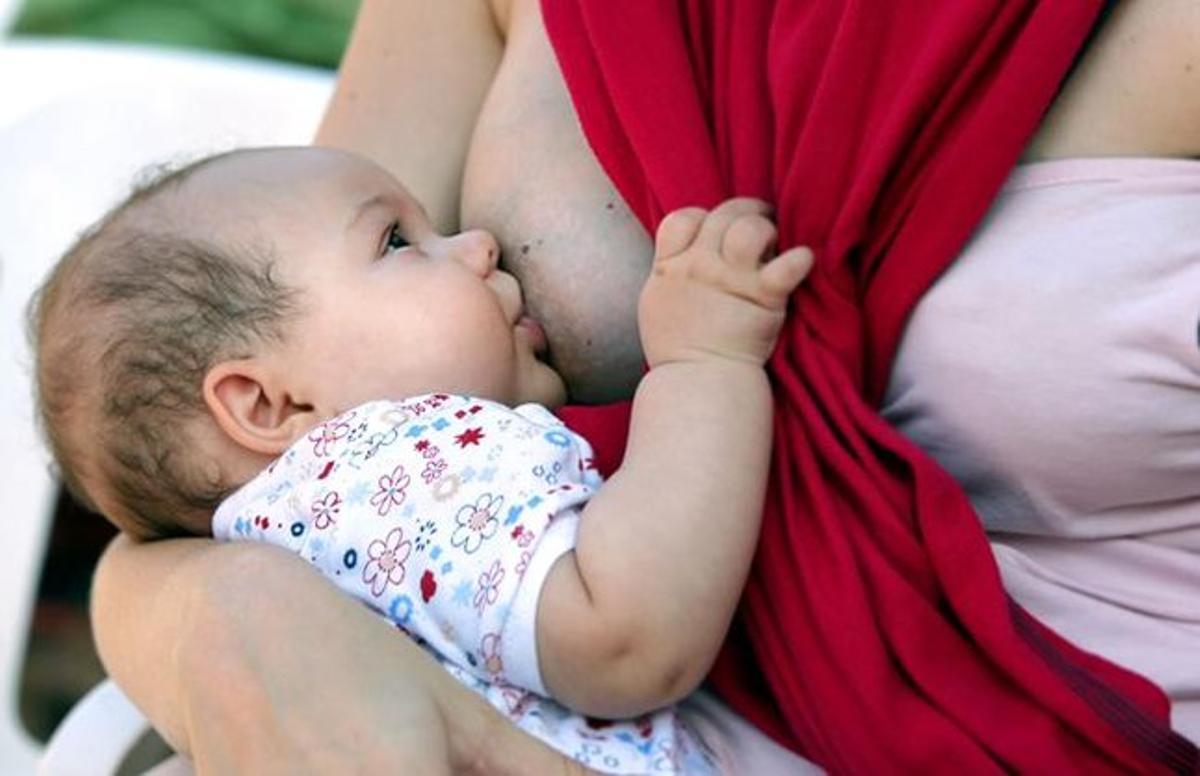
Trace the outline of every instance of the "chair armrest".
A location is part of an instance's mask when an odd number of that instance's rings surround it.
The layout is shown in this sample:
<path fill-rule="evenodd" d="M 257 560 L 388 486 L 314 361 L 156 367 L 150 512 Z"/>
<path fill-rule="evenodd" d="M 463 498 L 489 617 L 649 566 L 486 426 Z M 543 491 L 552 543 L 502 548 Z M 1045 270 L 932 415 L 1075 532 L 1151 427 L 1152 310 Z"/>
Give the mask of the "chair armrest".
<path fill-rule="evenodd" d="M 57 728 L 47 744 L 38 766 L 38 776 L 64 776 L 106 774 L 114 774 L 138 740 L 149 730 L 149 724 L 142 714 L 111 680 L 104 680 L 93 688 L 76 704 Z"/>

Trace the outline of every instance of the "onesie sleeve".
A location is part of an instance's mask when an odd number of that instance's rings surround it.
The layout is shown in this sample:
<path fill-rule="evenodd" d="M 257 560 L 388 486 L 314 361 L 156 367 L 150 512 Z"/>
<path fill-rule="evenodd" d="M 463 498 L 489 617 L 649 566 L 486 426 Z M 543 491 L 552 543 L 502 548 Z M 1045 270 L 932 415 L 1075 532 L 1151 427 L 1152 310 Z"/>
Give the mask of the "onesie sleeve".
<path fill-rule="evenodd" d="M 589 444 L 539 405 L 513 408 L 469 397 L 435 394 L 399 402 L 372 402 L 321 425 L 222 505 L 214 519 L 214 533 L 220 539 L 266 541 L 287 547 L 322 570 L 327 577 L 433 650 L 442 658 L 492 683 L 507 683 L 545 695 L 538 667 L 536 644 L 536 612 L 541 589 L 554 562 L 574 547 L 580 509 L 600 483 Z"/>

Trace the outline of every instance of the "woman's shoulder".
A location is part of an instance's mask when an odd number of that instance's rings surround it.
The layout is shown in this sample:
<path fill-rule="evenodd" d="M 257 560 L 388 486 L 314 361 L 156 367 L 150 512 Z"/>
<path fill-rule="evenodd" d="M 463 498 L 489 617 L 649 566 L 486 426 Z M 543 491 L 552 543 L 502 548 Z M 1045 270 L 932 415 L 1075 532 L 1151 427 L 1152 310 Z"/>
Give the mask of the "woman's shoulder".
<path fill-rule="evenodd" d="M 1066 84 L 1027 151 L 1027 161 L 1076 156 L 1200 156 L 1200 4 L 1189 0 L 1122 0 L 1111 12 Z"/>

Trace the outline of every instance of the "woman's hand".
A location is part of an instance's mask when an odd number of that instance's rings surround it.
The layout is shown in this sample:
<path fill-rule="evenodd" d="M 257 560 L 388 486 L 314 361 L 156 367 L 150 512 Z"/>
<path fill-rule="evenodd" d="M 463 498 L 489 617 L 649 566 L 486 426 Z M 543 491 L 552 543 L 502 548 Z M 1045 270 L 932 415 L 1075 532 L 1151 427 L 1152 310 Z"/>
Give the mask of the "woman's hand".
<path fill-rule="evenodd" d="M 175 669 L 181 693 L 186 741 L 199 773 L 336 773 L 340 772 L 446 774 L 463 770 L 453 766 L 447 727 L 436 697 L 445 690 L 432 672 L 441 671 L 404 636 L 300 567 L 293 557 L 262 550 L 232 558 L 232 566 L 211 578 L 184 629 L 184 642 L 178 645 Z"/>
<path fill-rule="evenodd" d="M 336 590 L 302 560 L 266 545 L 220 545 L 207 540 L 178 540 L 139 545 L 121 537 L 108 549 L 98 571 L 92 601 L 97 640 L 107 669 L 173 746 L 191 757 L 200 773 L 383 773 L 430 774 L 583 773 L 576 764 L 520 732 L 479 697 L 457 683 L 406 636 Z"/>

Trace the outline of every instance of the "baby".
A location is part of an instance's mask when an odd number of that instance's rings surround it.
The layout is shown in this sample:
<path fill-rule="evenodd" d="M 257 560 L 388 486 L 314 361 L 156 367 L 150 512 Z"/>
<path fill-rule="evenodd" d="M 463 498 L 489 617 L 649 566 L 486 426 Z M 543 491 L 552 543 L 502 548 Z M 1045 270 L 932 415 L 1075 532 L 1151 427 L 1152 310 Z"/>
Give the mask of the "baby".
<path fill-rule="evenodd" d="M 592 468 L 590 446 L 548 412 L 565 401 L 564 382 L 543 360 L 547 338 L 525 311 L 517 281 L 497 268 L 497 242 L 482 230 L 441 237 L 406 189 L 378 166 L 342 151 L 298 148 L 246 150 L 211 157 L 142 187 L 80 239 L 53 271 L 32 307 L 40 404 L 48 436 L 68 487 L 130 534 L 146 538 L 191 534 L 274 543 L 294 552 L 432 650 L 446 668 L 529 732 L 592 768 L 613 773 L 716 772 L 726 768 L 719 744 L 669 707 L 699 686 L 724 638 L 756 545 L 771 439 L 771 396 L 763 365 L 773 348 L 790 294 L 810 270 L 811 253 L 796 248 L 766 262 L 776 236 L 762 202 L 732 199 L 714 210 L 686 209 L 668 215 L 658 230 L 653 268 L 640 298 L 639 325 L 649 370 L 636 389 L 626 459 L 605 484 Z"/>

